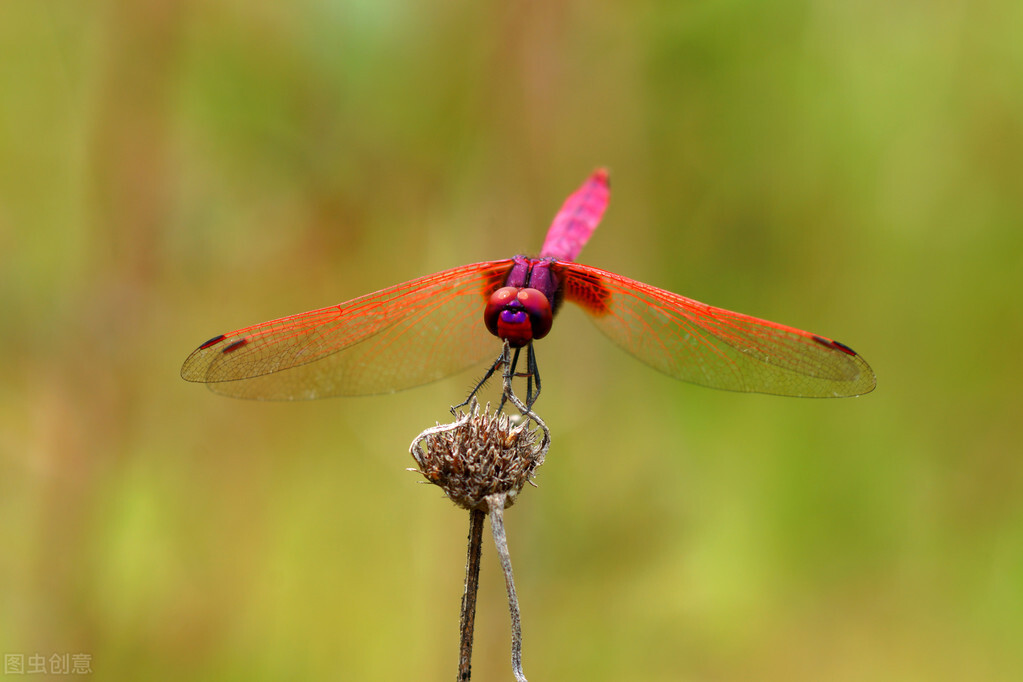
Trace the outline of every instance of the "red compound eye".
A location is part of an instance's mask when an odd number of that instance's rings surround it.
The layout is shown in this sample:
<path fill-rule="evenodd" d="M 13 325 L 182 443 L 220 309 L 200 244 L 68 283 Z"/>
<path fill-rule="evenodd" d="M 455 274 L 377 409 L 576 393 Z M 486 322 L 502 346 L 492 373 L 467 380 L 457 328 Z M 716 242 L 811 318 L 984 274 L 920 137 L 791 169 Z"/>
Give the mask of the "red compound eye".
<path fill-rule="evenodd" d="M 484 321 L 489 331 L 496 336 L 500 336 L 498 332 L 498 318 L 501 312 L 510 302 L 514 301 L 519 290 L 517 287 L 503 287 L 492 293 L 484 312 Z"/>
<path fill-rule="evenodd" d="M 553 315 L 547 297 L 539 290 L 528 288 L 503 287 L 492 294 L 484 312 L 484 320 L 491 333 L 508 342 L 514 347 L 524 346 L 532 340 L 542 338 L 547 335 L 551 328 Z"/>
<path fill-rule="evenodd" d="M 552 325 L 553 315 L 550 304 L 547 298 L 541 291 L 531 288 L 524 288 L 517 293 L 517 300 L 521 303 L 529 317 L 532 329 L 532 339 L 541 339 L 549 333 Z"/>

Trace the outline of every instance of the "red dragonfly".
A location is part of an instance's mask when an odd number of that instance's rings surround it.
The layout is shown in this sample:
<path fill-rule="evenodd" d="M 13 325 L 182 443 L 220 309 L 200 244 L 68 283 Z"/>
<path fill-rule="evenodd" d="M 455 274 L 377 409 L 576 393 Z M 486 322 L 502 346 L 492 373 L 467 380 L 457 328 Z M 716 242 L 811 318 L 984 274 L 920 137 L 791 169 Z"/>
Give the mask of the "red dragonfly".
<path fill-rule="evenodd" d="M 552 223 L 538 259 L 524 256 L 465 265 L 406 282 L 334 306 L 277 319 L 216 336 L 199 346 L 185 361 L 180 374 L 185 380 L 208 383 L 215 392 L 243 398 L 290 400 L 387 393 L 431 382 L 468 368 L 498 354 L 503 339 L 514 348 L 528 347 L 530 368 L 535 369 L 531 342 L 546 336 L 561 305 L 566 301 L 579 305 L 606 336 L 645 363 L 674 378 L 717 389 L 806 397 L 842 397 L 869 393 L 876 385 L 871 367 L 850 347 L 821 335 L 722 309 L 607 271 L 573 262 L 601 220 L 610 196 L 607 171 L 599 168 L 568 198 Z"/>

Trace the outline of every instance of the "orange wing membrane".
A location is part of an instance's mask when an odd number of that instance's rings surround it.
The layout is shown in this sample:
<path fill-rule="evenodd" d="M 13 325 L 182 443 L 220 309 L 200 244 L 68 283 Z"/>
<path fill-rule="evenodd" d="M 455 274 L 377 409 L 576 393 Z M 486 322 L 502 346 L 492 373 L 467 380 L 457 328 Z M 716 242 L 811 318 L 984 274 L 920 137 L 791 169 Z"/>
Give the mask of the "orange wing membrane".
<path fill-rule="evenodd" d="M 869 365 L 848 346 L 816 334 L 712 306 L 609 272 L 577 263 L 558 263 L 556 269 L 565 279 L 565 300 L 579 304 L 606 336 L 645 363 L 674 378 L 709 387 L 727 390 L 807 397 L 839 397 L 866 394 L 875 388 L 875 377 Z"/>
<path fill-rule="evenodd" d="M 187 358 L 180 372 L 185 380 L 208 383 L 214 391 L 230 396 L 274 400 L 288 400 L 387 393 L 431 382 L 469 367 L 500 352 L 499 342 L 483 326 L 482 311 L 490 294 L 499 287 L 511 265 L 510 259 L 462 266 L 397 285 L 341 304 L 267 322 L 217 336 L 204 343 Z"/>

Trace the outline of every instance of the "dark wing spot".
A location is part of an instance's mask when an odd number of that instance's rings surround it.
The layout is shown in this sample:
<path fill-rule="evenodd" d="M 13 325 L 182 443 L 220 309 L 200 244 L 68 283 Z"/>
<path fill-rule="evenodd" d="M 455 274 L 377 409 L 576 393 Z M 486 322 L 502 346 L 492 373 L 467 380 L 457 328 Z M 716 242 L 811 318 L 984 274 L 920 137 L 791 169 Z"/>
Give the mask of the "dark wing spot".
<path fill-rule="evenodd" d="M 611 293 L 599 280 L 597 276 L 577 271 L 570 271 L 564 279 L 564 298 L 583 307 L 590 315 L 601 316 L 608 313 Z"/>
<path fill-rule="evenodd" d="M 210 339 L 199 346 L 199 350 L 203 350 L 212 346 L 226 338 L 224 334 L 221 334 Z"/>
<path fill-rule="evenodd" d="M 837 341 L 832 341 L 832 345 L 842 351 L 849 355 L 854 356 L 858 355 L 854 351 L 849 347 Z"/>
<path fill-rule="evenodd" d="M 817 335 L 813 335 L 812 339 L 816 342 L 827 347 L 839 350 L 851 356 L 857 356 L 857 353 L 847 346 L 837 341 L 827 339 Z"/>
<path fill-rule="evenodd" d="M 248 338 L 241 338 L 225 347 L 222 352 L 226 354 L 236 350 L 241 347 L 248 343 Z"/>

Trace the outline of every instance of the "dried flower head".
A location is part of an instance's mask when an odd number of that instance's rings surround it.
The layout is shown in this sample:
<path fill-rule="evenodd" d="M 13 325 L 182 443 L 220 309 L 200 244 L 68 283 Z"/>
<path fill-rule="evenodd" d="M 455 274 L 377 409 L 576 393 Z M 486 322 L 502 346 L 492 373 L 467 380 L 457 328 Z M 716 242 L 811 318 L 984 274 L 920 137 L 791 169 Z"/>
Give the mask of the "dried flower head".
<path fill-rule="evenodd" d="M 457 412 L 453 423 L 432 427 L 420 434 L 411 445 L 410 452 L 420 467 L 417 471 L 431 483 L 439 485 L 455 504 L 469 510 L 490 511 L 486 497 L 498 494 L 504 496 L 504 507 L 510 506 L 526 482 L 530 482 L 535 471 L 542 463 L 549 445 L 549 432 L 542 421 L 530 411 L 522 422 L 515 424 L 507 414 L 490 411 L 490 404 L 482 411 L 474 398 L 466 411 Z"/>

